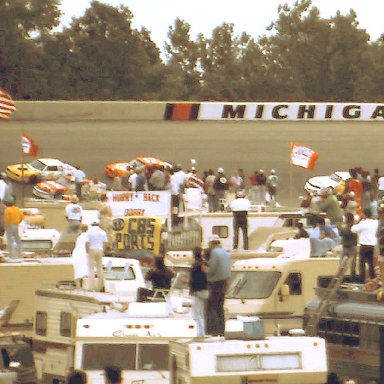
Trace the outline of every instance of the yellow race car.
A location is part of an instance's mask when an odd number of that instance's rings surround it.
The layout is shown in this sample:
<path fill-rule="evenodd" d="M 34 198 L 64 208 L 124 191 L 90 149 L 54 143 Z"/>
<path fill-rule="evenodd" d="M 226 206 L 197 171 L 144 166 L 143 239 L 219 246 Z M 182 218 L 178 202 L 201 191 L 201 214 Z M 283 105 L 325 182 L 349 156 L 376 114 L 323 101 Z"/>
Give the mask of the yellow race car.
<path fill-rule="evenodd" d="M 10 180 L 22 183 L 30 183 L 34 184 L 43 180 L 55 180 L 63 175 L 73 175 L 76 169 L 73 166 L 56 159 L 44 158 L 34 160 L 30 163 L 9 165 L 6 169 L 6 174 Z"/>

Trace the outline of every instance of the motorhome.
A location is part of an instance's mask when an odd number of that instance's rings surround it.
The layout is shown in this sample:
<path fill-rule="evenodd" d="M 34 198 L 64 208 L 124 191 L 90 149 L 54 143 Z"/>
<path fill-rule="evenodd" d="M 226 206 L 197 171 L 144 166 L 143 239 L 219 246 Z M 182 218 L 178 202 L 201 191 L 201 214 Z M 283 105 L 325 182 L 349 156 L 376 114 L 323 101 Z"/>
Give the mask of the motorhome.
<path fill-rule="evenodd" d="M 384 304 L 381 290 L 372 292 L 364 291 L 364 285 L 343 283 L 329 301 L 325 309 L 320 315 L 319 323 L 317 329 L 317 335 L 326 340 L 329 368 L 329 372 L 335 376 L 340 381 L 350 379 L 360 384 L 376 384 L 384 382 Z M 316 290 L 316 295 L 306 304 L 304 316 L 304 328 L 306 328 L 309 319 L 318 309 L 324 296 L 327 292 L 325 288 L 319 286 Z"/>
<path fill-rule="evenodd" d="M 249 383 L 268 384 L 272 383 L 291 384 L 325 384 L 327 380 L 327 363 L 325 343 L 323 339 L 316 337 L 271 336 L 258 340 L 232 340 L 209 338 L 199 340 L 195 339 L 183 339 L 170 342 L 170 384 L 244 384 Z"/>
<path fill-rule="evenodd" d="M 74 269 L 71 257 L 61 257 L 59 258 L 47 257 L 42 258 L 4 259 L 0 264 L 0 308 L 8 307 L 9 314 L 6 321 L 0 323 L 1 328 L 9 330 L 18 329 L 23 329 L 23 332 L 31 332 L 35 314 L 35 307 L 34 303 L 35 291 L 40 288 L 48 288 L 56 285 L 58 281 L 74 281 Z M 104 267 L 105 287 L 105 291 L 136 298 L 137 288 L 145 286 L 143 274 L 138 260 L 113 258 L 104 257 L 103 260 Z"/>
<path fill-rule="evenodd" d="M 257 258 L 237 261 L 233 264 L 231 276 L 228 286 L 225 304 L 226 313 L 228 318 L 232 318 L 238 315 L 256 315 L 264 319 L 266 334 L 275 334 L 278 328 L 282 334 L 290 329 L 301 327 L 305 304 L 314 297 L 314 289 L 317 285 L 320 276 L 334 276 L 339 266 L 339 258 L 334 256 L 321 258 L 303 257 Z"/>
<path fill-rule="evenodd" d="M 39 379 L 44 383 L 60 383 L 72 368 L 85 370 L 91 383 L 103 383 L 102 370 L 107 365 L 118 365 L 122 367 L 125 375 L 129 376 L 128 384 L 133 380 L 151 379 L 150 383 L 168 383 L 168 342 L 170 338 L 196 336 L 196 328 L 194 320 L 184 314 L 170 313 L 168 303 L 164 302 L 143 303 L 133 302 L 126 297 L 97 292 L 89 292 L 77 288 L 62 286 L 58 288 L 36 290 L 36 318 L 33 339 L 34 355 Z"/>

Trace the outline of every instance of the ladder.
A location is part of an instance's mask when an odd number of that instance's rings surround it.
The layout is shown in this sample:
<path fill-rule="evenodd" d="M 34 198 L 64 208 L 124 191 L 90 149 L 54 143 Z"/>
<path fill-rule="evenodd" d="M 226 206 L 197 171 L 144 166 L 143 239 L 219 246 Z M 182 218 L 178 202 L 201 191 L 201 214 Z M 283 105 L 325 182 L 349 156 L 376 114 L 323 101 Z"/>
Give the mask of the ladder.
<path fill-rule="evenodd" d="M 320 319 L 325 310 L 339 288 L 347 271 L 352 258 L 353 257 L 343 256 L 339 265 L 339 268 L 336 274 L 332 278 L 323 297 L 322 297 L 318 306 L 314 314 L 310 317 L 306 326 L 305 331 L 306 335 L 311 336 L 316 336 Z"/>

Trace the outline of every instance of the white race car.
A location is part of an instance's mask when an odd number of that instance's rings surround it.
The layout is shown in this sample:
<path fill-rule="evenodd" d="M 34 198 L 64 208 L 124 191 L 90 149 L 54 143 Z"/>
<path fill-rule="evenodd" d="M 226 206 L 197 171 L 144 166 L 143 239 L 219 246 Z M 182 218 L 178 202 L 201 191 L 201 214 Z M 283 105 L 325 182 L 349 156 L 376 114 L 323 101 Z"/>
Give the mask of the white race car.
<path fill-rule="evenodd" d="M 318 192 L 324 188 L 336 188 L 342 184 L 343 182 L 351 177 L 349 171 L 338 171 L 328 176 L 316 176 L 311 178 L 307 180 L 304 187 L 306 191 L 311 192 Z"/>

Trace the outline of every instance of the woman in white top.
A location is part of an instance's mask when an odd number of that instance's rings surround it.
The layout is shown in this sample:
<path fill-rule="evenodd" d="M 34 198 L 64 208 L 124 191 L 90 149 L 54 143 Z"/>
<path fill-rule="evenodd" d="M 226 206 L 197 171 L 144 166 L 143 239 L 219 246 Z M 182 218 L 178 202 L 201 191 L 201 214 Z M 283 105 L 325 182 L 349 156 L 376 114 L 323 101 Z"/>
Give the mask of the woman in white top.
<path fill-rule="evenodd" d="M 86 245 L 87 237 L 86 233 L 88 229 L 88 225 L 82 223 L 81 228 L 81 234 L 77 237 L 76 241 L 75 246 L 72 253 L 72 259 L 74 267 L 75 280 L 82 282 L 83 277 L 89 277 L 89 268 L 88 257 L 86 249 Z"/>

